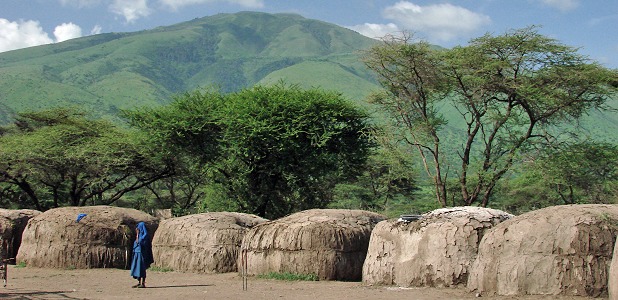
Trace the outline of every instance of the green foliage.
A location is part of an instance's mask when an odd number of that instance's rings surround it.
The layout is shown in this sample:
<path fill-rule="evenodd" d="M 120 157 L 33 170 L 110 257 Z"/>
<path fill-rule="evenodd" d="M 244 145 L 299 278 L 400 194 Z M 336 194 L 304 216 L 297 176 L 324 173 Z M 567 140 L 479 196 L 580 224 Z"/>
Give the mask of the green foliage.
<path fill-rule="evenodd" d="M 543 157 L 538 163 L 545 176 L 545 183 L 552 188 L 566 204 L 582 202 L 595 203 L 607 203 L 606 196 L 617 193 L 615 189 L 618 182 L 618 148 L 614 145 L 603 143 L 582 142 L 555 149 L 546 149 Z M 582 195 L 578 196 L 576 190 Z"/>
<path fill-rule="evenodd" d="M 270 273 L 258 275 L 257 278 L 270 279 L 289 281 L 319 281 L 319 279 L 317 275 L 313 274 L 298 274 L 286 272 L 282 273 L 274 272 L 270 272 Z"/>
<path fill-rule="evenodd" d="M 487 35 L 471 41 L 469 45 L 446 49 L 435 49 L 422 42 L 413 44 L 410 37 L 388 40 L 368 51 L 365 60 L 367 66 L 378 74 L 385 90 L 373 97 L 374 102 L 381 106 L 403 130 L 401 139 L 419 152 L 428 177 L 435 184 L 438 201 L 443 207 L 447 205 L 449 186 L 448 174 L 457 174 L 461 199 L 460 203 L 467 205 L 478 204 L 486 206 L 499 182 L 523 154 L 536 148 L 543 148 L 560 142 L 561 125 L 578 120 L 592 109 L 602 109 L 617 90 L 611 85 L 618 77 L 618 72 L 603 67 L 578 54 L 576 49 L 539 34 L 534 27 L 512 31 L 500 36 Z M 458 133 L 463 134 L 454 153 L 448 153 L 444 143 L 449 134 L 447 124 L 451 122 L 464 127 Z M 444 117 L 445 108 L 457 111 L 457 119 Z"/>
<path fill-rule="evenodd" d="M 160 161 L 152 160 L 145 144 L 142 144 L 137 136 L 119 129 L 105 121 L 87 119 L 79 112 L 69 109 L 55 109 L 47 111 L 21 113 L 14 125 L 5 128 L 5 132 L 0 138 L 0 189 L 4 195 L 11 196 L 11 201 L 24 207 L 42 210 L 65 205 L 79 206 L 89 204 L 110 204 L 116 201 L 127 192 L 135 190 L 157 179 L 167 176 L 169 172 L 167 166 Z"/>
<path fill-rule="evenodd" d="M 564 204 L 559 197 L 551 188 L 544 184 L 543 178 L 533 164 L 529 163 L 524 163 L 521 167 L 514 170 L 514 175 L 508 177 L 508 180 L 501 181 L 493 196 L 491 206 L 516 215 L 551 206 Z"/>
<path fill-rule="evenodd" d="M 215 212 L 219 211 L 236 212 L 242 211 L 242 209 L 237 201 L 233 198 L 228 196 L 225 186 L 222 184 L 214 183 L 210 183 L 204 187 L 203 191 L 205 195 L 201 201 L 197 203 L 196 212 L 200 213 L 205 212 Z"/>
<path fill-rule="evenodd" d="M 562 145 L 557 148 L 548 148 L 541 151 L 536 159 L 531 159 L 520 168 L 516 169 L 512 179 L 500 187 L 496 205 L 500 206 L 509 211 L 519 213 L 554 205 L 567 204 L 596 203 L 615 203 L 618 198 L 618 147 L 611 144 L 586 141 Z"/>
<path fill-rule="evenodd" d="M 163 145 L 167 154 L 189 161 L 193 159 L 204 165 L 204 172 L 218 191 L 222 191 L 235 205 L 223 204 L 223 208 L 237 207 L 242 211 L 256 214 L 271 219 L 304 209 L 325 207 L 332 199 L 332 190 L 337 183 L 354 178 L 362 167 L 373 145 L 369 136 L 371 127 L 368 123 L 368 115 L 343 99 L 340 95 L 315 89 L 303 90 L 297 87 L 280 84 L 272 87 L 257 87 L 230 94 L 222 94 L 210 91 L 187 93 L 168 106 L 154 109 L 147 109 L 126 113 L 133 125 L 145 130 L 155 143 Z"/>
<path fill-rule="evenodd" d="M 397 216 L 405 213 L 409 213 L 413 203 L 416 199 L 415 193 L 417 191 L 415 179 L 417 171 L 413 167 L 410 156 L 384 147 L 370 156 L 361 174 L 354 181 L 337 185 L 335 189 L 333 202 L 329 204 L 329 208 L 357 209 L 381 212 L 389 216 Z"/>
<path fill-rule="evenodd" d="M 15 268 L 24 268 L 26 267 L 26 263 L 25 261 L 22 261 L 18 262 L 15 266 Z"/>

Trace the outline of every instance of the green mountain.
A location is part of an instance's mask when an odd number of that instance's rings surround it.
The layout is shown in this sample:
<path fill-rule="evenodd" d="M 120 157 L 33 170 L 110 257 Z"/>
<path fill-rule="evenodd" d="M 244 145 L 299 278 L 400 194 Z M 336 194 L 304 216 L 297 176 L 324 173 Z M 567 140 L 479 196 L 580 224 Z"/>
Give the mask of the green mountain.
<path fill-rule="evenodd" d="M 115 118 L 119 110 L 143 106 L 155 106 L 167 103 L 177 94 L 203 87 L 216 87 L 226 93 L 259 84 L 272 84 L 281 80 L 307 87 L 317 87 L 337 91 L 360 104 L 371 91 L 379 88 L 373 76 L 359 60 L 359 50 L 366 49 L 377 42 L 353 31 L 336 25 L 291 14 L 272 14 L 253 12 L 242 12 L 233 14 L 219 14 L 173 25 L 131 33 L 107 33 L 70 40 L 64 42 L 0 53 L 0 125 L 8 123 L 16 112 L 42 109 L 59 106 L 77 106 L 97 117 Z M 584 129 L 595 139 L 618 143 L 618 112 L 592 112 L 581 122 Z M 447 127 L 455 138 L 462 127 L 456 109 L 444 107 L 446 120 L 452 120 Z M 618 98 L 609 105 L 618 109 Z M 450 142 L 456 146 L 457 137 Z"/>
<path fill-rule="evenodd" d="M 174 95 L 202 87 L 216 87 L 225 93 L 258 84 L 270 84 L 281 80 L 307 87 L 319 87 L 330 90 L 336 90 L 352 100 L 359 101 L 378 85 L 359 60 L 358 51 L 372 45 L 375 41 L 346 28 L 292 14 L 272 14 L 252 12 L 242 12 L 234 14 L 219 14 L 169 26 L 129 33 L 107 33 L 70 40 L 63 42 L 0 53 L 0 124 L 7 123 L 15 112 L 42 109 L 58 106 L 77 106 L 99 117 L 114 117 L 119 110 L 140 106 L 154 106 L 169 102 Z"/>

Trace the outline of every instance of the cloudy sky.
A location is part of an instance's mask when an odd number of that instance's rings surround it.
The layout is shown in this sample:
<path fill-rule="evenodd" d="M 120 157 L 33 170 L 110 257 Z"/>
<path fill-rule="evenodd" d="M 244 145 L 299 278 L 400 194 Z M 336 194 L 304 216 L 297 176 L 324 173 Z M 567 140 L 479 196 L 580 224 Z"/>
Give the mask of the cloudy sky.
<path fill-rule="evenodd" d="M 580 52 L 610 68 L 618 68 L 618 0 L 415 0 L 401 1 L 379 0 L 154 0 L 0 0 L 0 52 L 43 44 L 54 43 L 77 37 L 109 32 L 131 32 L 173 24 L 219 13 L 231 13 L 240 11 L 289 12 L 347 27 L 371 37 L 407 30 L 428 41 L 446 47 L 464 44 L 472 38 L 488 33 L 501 34 L 511 29 L 538 25 L 542 34 L 557 39 L 565 44 L 580 48 Z"/>

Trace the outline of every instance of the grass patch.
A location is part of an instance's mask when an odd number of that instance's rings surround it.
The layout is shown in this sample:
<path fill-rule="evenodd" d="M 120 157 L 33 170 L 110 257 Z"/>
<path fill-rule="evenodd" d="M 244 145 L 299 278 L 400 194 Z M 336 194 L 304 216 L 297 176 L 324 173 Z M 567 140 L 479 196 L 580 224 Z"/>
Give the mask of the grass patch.
<path fill-rule="evenodd" d="M 175 271 L 173 269 L 168 267 L 153 266 L 149 268 L 149 270 L 159 272 L 171 272 Z"/>
<path fill-rule="evenodd" d="M 26 267 L 26 263 L 25 261 L 21 261 L 15 265 L 15 268 L 24 268 Z"/>
<path fill-rule="evenodd" d="M 270 273 L 258 275 L 257 277 L 259 278 L 268 279 L 272 279 L 290 281 L 319 281 L 318 275 L 314 274 L 298 274 L 286 272 L 282 273 L 274 272 L 270 272 Z"/>

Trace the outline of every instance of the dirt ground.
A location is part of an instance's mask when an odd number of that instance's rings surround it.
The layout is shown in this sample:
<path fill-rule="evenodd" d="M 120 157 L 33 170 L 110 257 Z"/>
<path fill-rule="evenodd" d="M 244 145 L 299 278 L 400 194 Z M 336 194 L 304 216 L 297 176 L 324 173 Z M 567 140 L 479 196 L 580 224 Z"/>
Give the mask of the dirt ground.
<path fill-rule="evenodd" d="M 367 286 L 359 282 L 320 281 L 316 282 L 296 282 L 262 279 L 251 277 L 247 278 L 247 290 L 243 291 L 243 280 L 237 273 L 217 274 L 202 274 L 148 271 L 147 288 L 131 288 L 137 281 L 131 278 L 128 270 L 112 269 L 87 269 L 73 270 L 45 269 L 9 266 L 8 287 L 0 287 L 0 299 L 180 299 L 184 300 L 195 299 L 235 299 L 260 300 L 283 299 L 303 300 L 342 299 L 381 299 L 388 300 L 413 299 L 418 300 L 477 299 L 476 294 L 468 292 L 463 288 L 407 288 Z M 584 297 L 533 296 L 496 296 L 480 295 L 482 299 L 513 299 L 522 300 L 551 299 L 574 300 L 591 299 Z"/>

